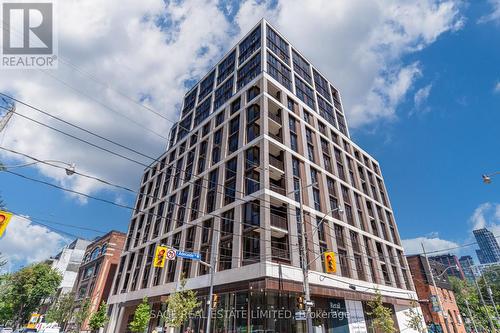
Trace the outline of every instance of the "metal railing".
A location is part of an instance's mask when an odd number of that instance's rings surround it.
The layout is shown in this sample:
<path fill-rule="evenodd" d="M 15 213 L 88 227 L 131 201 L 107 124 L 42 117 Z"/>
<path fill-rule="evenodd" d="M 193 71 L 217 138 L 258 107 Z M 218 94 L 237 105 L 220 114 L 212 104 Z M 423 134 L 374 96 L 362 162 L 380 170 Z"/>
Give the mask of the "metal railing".
<path fill-rule="evenodd" d="M 286 261 L 290 260 L 290 254 L 288 249 L 281 249 L 273 247 L 272 248 L 272 255 L 273 259 L 286 260 Z"/>
<path fill-rule="evenodd" d="M 286 230 L 288 230 L 288 223 L 286 218 L 272 213 L 271 212 L 270 217 L 271 226 L 281 229 Z"/>
<path fill-rule="evenodd" d="M 286 189 L 283 187 L 277 185 L 271 184 L 270 185 L 270 189 L 273 191 L 278 193 L 282 195 L 286 195 Z"/>
<path fill-rule="evenodd" d="M 269 112 L 268 114 L 270 119 L 274 120 L 276 122 L 281 125 L 282 121 L 281 120 L 281 116 L 278 114 L 272 113 L 274 112 Z"/>
<path fill-rule="evenodd" d="M 281 170 L 284 170 L 284 165 L 283 161 L 280 160 L 274 156 L 270 154 L 269 157 L 269 161 L 270 165 L 271 165 Z M 271 136 L 273 136 L 272 133 Z"/>

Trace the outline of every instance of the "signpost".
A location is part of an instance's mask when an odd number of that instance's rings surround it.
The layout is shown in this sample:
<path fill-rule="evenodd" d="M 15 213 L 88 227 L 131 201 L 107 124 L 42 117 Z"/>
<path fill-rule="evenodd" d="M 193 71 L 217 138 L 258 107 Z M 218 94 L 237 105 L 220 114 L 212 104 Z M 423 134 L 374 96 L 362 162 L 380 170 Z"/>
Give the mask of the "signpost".
<path fill-rule="evenodd" d="M 176 251 L 176 256 L 180 258 L 196 260 L 201 260 L 201 255 L 198 253 L 189 252 L 181 251 L 177 250 L 179 251 Z"/>

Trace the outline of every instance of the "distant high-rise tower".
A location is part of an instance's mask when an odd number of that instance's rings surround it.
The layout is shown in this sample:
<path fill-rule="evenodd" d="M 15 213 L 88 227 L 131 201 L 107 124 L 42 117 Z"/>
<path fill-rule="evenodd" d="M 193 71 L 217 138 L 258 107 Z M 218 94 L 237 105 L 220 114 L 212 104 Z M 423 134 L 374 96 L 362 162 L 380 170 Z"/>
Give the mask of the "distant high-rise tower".
<path fill-rule="evenodd" d="M 473 232 L 480 249 L 476 251 L 479 260 L 481 264 L 494 263 L 500 261 L 500 247 L 495 237 L 492 232 L 485 228 L 473 230 Z"/>
<path fill-rule="evenodd" d="M 471 256 L 467 255 L 468 256 L 464 256 L 460 257 L 459 261 L 462 268 L 464 274 L 468 281 L 473 281 L 473 278 L 474 280 L 472 266 L 474 266 L 473 258 Z"/>
<path fill-rule="evenodd" d="M 450 267 L 447 272 L 449 276 L 454 276 L 462 280 L 466 279 L 465 278 L 465 275 L 463 271 L 460 263 L 456 255 L 448 254 L 443 254 L 445 255 L 434 256 L 429 258 L 429 259 L 440 262 L 446 268 Z"/>

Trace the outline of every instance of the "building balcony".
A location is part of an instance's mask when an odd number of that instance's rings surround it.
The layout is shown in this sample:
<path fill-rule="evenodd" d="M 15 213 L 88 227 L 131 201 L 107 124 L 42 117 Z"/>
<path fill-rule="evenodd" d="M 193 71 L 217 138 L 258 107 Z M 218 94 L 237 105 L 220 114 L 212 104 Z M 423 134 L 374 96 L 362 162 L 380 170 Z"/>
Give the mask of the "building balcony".
<path fill-rule="evenodd" d="M 270 216 L 271 227 L 273 227 L 284 230 L 288 230 L 288 223 L 287 218 L 283 217 L 273 213 L 271 213 Z"/>
<path fill-rule="evenodd" d="M 271 182 L 270 187 L 270 189 L 275 192 L 280 194 L 286 196 L 286 189 L 283 187 L 279 185 L 273 184 Z"/>
<path fill-rule="evenodd" d="M 287 249 L 282 249 L 273 247 L 271 250 L 273 261 L 289 262 L 290 260 L 290 251 Z"/>
<path fill-rule="evenodd" d="M 274 167 L 282 171 L 284 170 L 284 162 L 280 159 L 277 157 L 270 154 L 269 157 L 269 164 Z"/>

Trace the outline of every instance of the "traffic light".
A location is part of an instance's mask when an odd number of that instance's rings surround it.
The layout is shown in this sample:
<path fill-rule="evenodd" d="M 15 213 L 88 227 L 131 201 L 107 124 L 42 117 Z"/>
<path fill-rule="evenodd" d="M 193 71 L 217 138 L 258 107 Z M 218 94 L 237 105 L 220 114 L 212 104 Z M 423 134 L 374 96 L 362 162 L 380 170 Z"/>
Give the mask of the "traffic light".
<path fill-rule="evenodd" d="M 212 308 L 217 308 L 218 304 L 219 298 L 218 294 L 213 294 Z"/>
<path fill-rule="evenodd" d="M 167 247 L 161 246 L 157 246 L 156 249 L 153 264 L 153 266 L 159 268 L 163 268 L 165 264 L 167 249 L 168 251 Z"/>
<path fill-rule="evenodd" d="M 325 271 L 328 273 L 336 273 L 336 264 L 335 253 L 333 252 L 326 252 L 324 253 L 324 257 Z"/>
<path fill-rule="evenodd" d="M 297 304 L 297 309 L 300 310 L 304 310 L 305 308 L 305 298 L 303 296 L 299 296 L 296 298 Z"/>
<path fill-rule="evenodd" d="M 1 211 L 0 209 L 0 237 L 2 237 L 9 223 L 12 216 L 12 213 L 7 212 L 5 211 Z"/>

